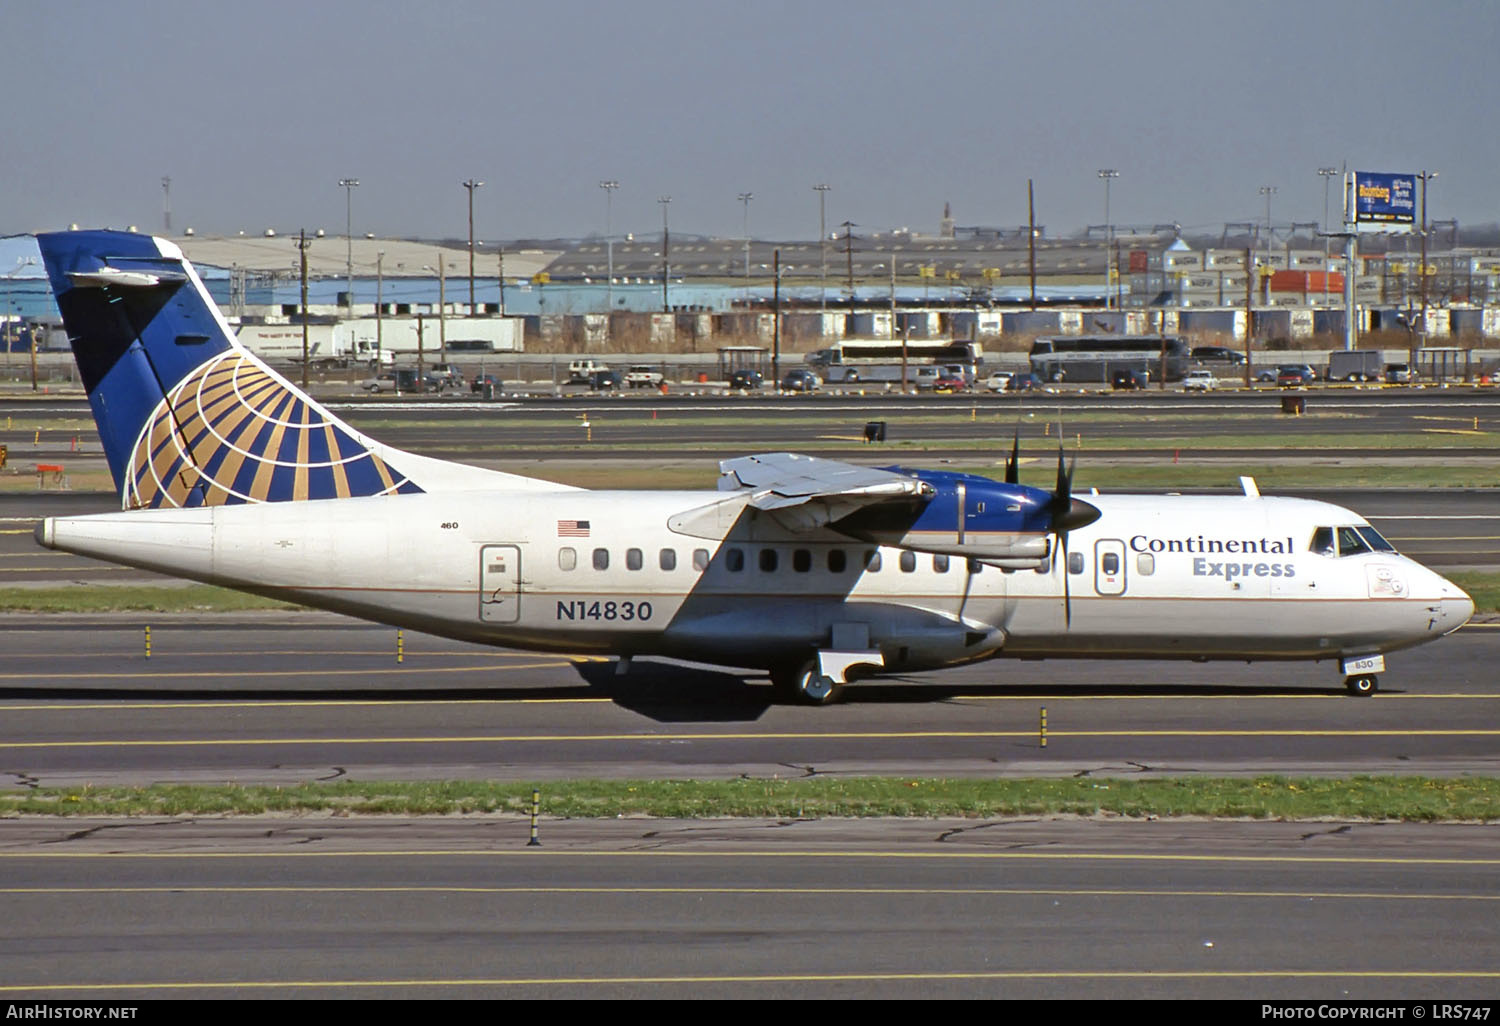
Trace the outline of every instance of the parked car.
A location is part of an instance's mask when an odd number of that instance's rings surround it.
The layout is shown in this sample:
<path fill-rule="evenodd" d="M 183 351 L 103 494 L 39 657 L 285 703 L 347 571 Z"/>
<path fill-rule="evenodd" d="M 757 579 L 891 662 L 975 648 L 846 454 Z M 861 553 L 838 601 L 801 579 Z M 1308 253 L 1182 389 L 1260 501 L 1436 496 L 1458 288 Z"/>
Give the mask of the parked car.
<path fill-rule="evenodd" d="M 663 374 L 647 365 L 633 365 L 627 371 L 624 378 L 625 383 L 632 388 L 659 388 L 663 382 L 664 378 Z"/>
<path fill-rule="evenodd" d="M 822 382 L 818 375 L 808 369 L 793 369 L 784 375 L 780 384 L 782 390 L 790 392 L 801 392 L 806 393 L 814 391 L 820 387 Z"/>
<path fill-rule="evenodd" d="M 428 373 L 430 380 L 435 380 L 441 382 L 441 390 L 452 389 L 462 389 L 466 383 L 464 375 L 459 368 L 451 364 L 445 364 L 439 363 L 432 366 Z"/>
<path fill-rule="evenodd" d="M 1111 372 L 1110 382 L 1112 389 L 1121 390 L 1135 390 L 1148 388 L 1149 378 L 1144 371 L 1126 368 L 1118 368 Z"/>
<path fill-rule="evenodd" d="M 1409 383 L 1414 379 L 1409 365 L 1404 363 L 1393 363 L 1385 366 L 1385 382 L 1393 384 L 1404 384 Z"/>
<path fill-rule="evenodd" d="M 731 376 L 728 383 L 730 389 L 748 391 L 760 389 L 763 382 L 763 376 L 757 371 L 743 369 L 734 372 Z"/>
<path fill-rule="evenodd" d="M 1254 379 L 1259 382 L 1275 383 L 1277 379 L 1277 369 L 1273 368 L 1266 368 L 1257 372 Z"/>
<path fill-rule="evenodd" d="M 591 390 L 598 391 L 608 391 L 621 389 L 624 380 L 619 372 L 606 369 L 593 371 L 588 378 L 588 385 Z"/>
<path fill-rule="evenodd" d="M 1276 384 L 1280 387 L 1296 387 L 1310 385 L 1316 381 L 1316 374 L 1309 365 L 1283 365 L 1277 368 Z"/>
<path fill-rule="evenodd" d="M 1183 380 L 1183 387 L 1185 391 L 1208 391 L 1216 389 L 1218 382 L 1212 372 L 1206 369 L 1195 369 L 1187 372 Z"/>
<path fill-rule="evenodd" d="M 938 378 L 933 387 L 935 392 L 956 393 L 968 391 L 968 381 L 961 375 L 956 375 L 945 373 Z"/>
<path fill-rule="evenodd" d="M 1014 374 L 1004 387 L 1006 392 L 1017 392 L 1041 390 L 1043 385 L 1040 379 L 1035 373 L 1029 373 Z"/>
<path fill-rule="evenodd" d="M 1006 390 L 1013 376 L 1011 372 L 1003 371 L 997 371 L 990 374 L 986 380 L 985 386 L 987 390 L 994 392 L 1000 392 Z"/>
<path fill-rule="evenodd" d="M 485 373 L 476 375 L 470 382 L 470 392 L 475 393 L 482 393 L 486 385 L 490 386 L 494 392 L 501 392 L 504 383 L 494 374 Z"/>
<path fill-rule="evenodd" d="M 418 392 L 416 370 L 412 368 L 397 368 L 361 382 L 361 388 L 375 394 L 386 392 Z M 423 373 L 423 391 L 441 393 L 448 385 L 448 379 L 429 373 Z"/>
<path fill-rule="evenodd" d="M 1192 349 L 1190 355 L 1193 360 L 1200 363 L 1211 362 L 1225 362 L 1236 366 L 1243 365 L 1246 361 L 1245 355 L 1241 352 L 1222 346 L 1200 346 Z"/>

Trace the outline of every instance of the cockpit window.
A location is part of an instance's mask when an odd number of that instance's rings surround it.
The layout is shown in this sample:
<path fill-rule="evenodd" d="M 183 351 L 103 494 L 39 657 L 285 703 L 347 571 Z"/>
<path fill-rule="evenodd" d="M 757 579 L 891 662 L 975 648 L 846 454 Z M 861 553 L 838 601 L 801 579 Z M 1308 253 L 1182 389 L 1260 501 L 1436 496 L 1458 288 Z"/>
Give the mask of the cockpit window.
<path fill-rule="evenodd" d="M 1361 535 L 1358 529 L 1354 527 L 1340 527 L 1338 531 L 1339 553 L 1341 557 L 1371 551 L 1371 547 Z"/>
<path fill-rule="evenodd" d="M 1332 527 L 1318 527 L 1315 531 L 1309 546 L 1309 550 L 1323 556 L 1332 556 L 1336 554 L 1334 543 L 1334 536 Z"/>
<path fill-rule="evenodd" d="M 1392 552 L 1396 551 L 1394 546 L 1372 527 L 1366 526 L 1357 528 L 1358 533 L 1368 544 L 1372 550 Z"/>

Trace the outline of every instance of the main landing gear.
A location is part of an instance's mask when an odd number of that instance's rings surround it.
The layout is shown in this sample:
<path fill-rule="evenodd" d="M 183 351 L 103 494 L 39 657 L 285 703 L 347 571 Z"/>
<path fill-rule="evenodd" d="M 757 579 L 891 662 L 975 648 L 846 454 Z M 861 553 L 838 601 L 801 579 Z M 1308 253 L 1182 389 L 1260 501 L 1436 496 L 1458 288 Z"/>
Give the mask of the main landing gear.
<path fill-rule="evenodd" d="M 1375 674 L 1360 674 L 1346 678 L 1345 685 L 1349 695 L 1357 697 L 1367 697 L 1373 695 L 1378 689 L 1378 680 Z"/>
<path fill-rule="evenodd" d="M 819 662 L 815 658 L 797 666 L 784 666 L 772 670 L 771 677 L 778 699 L 785 702 L 795 702 L 814 705 L 827 705 L 835 703 L 842 697 L 843 685 L 834 681 L 832 677 L 821 672 Z"/>

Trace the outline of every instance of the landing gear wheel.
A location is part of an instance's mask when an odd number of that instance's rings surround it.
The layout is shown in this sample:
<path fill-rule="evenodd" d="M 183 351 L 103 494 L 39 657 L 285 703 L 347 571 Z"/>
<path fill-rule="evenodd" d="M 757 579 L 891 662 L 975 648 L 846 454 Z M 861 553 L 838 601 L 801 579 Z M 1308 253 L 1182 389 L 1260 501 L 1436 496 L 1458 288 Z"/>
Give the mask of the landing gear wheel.
<path fill-rule="evenodd" d="M 1378 681 L 1376 676 L 1372 674 L 1353 676 L 1346 679 L 1346 688 L 1351 696 L 1360 697 L 1367 697 L 1373 695 L 1378 689 Z"/>
<path fill-rule="evenodd" d="M 842 696 L 843 686 L 820 672 L 818 662 L 813 659 L 798 666 L 776 668 L 771 674 L 773 685 L 780 701 L 814 705 L 829 705 L 838 702 Z"/>

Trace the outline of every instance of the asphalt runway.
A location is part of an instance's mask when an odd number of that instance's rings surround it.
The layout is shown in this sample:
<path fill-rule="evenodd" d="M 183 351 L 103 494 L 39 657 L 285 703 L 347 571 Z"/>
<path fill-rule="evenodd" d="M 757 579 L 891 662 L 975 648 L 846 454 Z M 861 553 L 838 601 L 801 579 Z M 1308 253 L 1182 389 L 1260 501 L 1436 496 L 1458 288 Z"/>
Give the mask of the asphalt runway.
<path fill-rule="evenodd" d="M 540 847 L 528 847 L 524 819 L 477 817 L 433 820 L 308 820 L 26 821 L 9 824 L 0 842 L 9 932 L 0 997 L 11 1000 L 131 1000 L 179 997 L 990 998 L 1188 998 L 1490 1001 L 1500 976 L 1494 885 L 1500 838 L 1492 828 L 1436 825 L 1049 821 L 542 821 Z"/>
<path fill-rule="evenodd" d="M 941 672 L 873 680 L 849 687 L 844 703 L 821 709 L 773 704 L 769 682 L 761 675 L 643 658 L 623 677 L 609 660 L 486 649 L 406 632 L 404 661 L 396 663 L 396 631 L 343 624 L 326 614 L 280 614 L 274 617 L 7 617 L 5 670 L 0 673 L 0 787 L 167 781 L 278 782 L 351 778 L 524 780 L 575 777 L 779 777 L 825 774 L 982 775 L 1305 773 L 1492 773 L 1500 771 L 1500 688 L 1492 669 L 1500 657 L 1500 625 L 1474 625 L 1426 647 L 1390 656 L 1380 695 L 1365 700 L 1347 697 L 1335 664 L 997 660 Z M 143 626 L 153 622 L 151 657 L 145 656 Z M 1042 707 L 1049 713 L 1046 748 L 1039 733 Z"/>
<path fill-rule="evenodd" d="M 437 457 L 471 461 L 534 455 L 576 455 L 592 450 L 598 458 L 659 457 L 664 445 L 708 460 L 750 452 L 814 447 L 820 454 L 871 458 L 881 451 L 861 442 L 866 421 L 886 420 L 890 459 L 902 459 L 901 445 L 940 446 L 946 458 L 1003 458 L 1017 429 L 1026 455 L 1037 458 L 1054 454 L 1059 426 L 1071 444 L 1081 440 L 1086 461 L 1090 442 L 1122 434 L 1161 442 L 1129 453 L 1093 450 L 1094 458 L 1158 462 L 1163 456 L 1263 459 L 1289 456 L 1285 442 L 1224 448 L 1214 440 L 1264 433 L 1338 438 L 1296 446 L 1297 456 L 1497 459 L 1500 447 L 1486 441 L 1500 426 L 1500 395 L 1493 389 L 1458 388 L 1444 391 L 1338 390 L 1306 392 L 1307 416 L 1293 417 L 1280 413 L 1281 393 L 1142 393 L 1126 395 L 1070 392 L 1037 395 L 869 396 L 586 396 L 482 402 L 465 396 L 329 400 L 330 409 L 354 426 L 390 444 Z M 72 463 L 100 456 L 86 401 L 60 398 L 32 401 L 0 400 L 1 438 L 16 462 Z M 1400 446 L 1379 435 L 1421 434 L 1438 443 L 1451 436 L 1452 446 Z"/>

